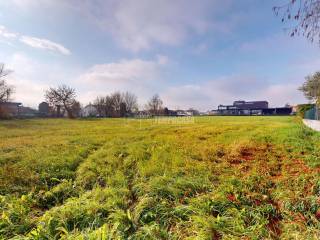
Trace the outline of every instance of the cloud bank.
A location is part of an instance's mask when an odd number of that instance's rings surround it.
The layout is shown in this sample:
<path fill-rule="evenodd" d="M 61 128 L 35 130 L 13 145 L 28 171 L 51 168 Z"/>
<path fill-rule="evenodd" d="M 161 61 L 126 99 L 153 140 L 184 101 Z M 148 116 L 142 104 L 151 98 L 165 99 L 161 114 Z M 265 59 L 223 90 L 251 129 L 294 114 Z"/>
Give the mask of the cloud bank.
<path fill-rule="evenodd" d="M 57 12 L 64 10 L 68 11 L 72 13 L 80 14 L 100 29 L 112 35 L 115 43 L 128 50 L 135 52 L 149 50 L 158 45 L 171 46 L 177 46 L 185 42 L 192 35 L 201 35 L 206 33 L 210 29 L 214 28 L 218 33 L 228 31 L 228 25 L 223 24 L 223 28 L 218 24 L 218 20 L 212 21 L 212 17 L 215 13 L 223 10 L 230 4 L 231 0 L 226 0 L 222 2 L 217 0 L 160 0 L 138 0 L 120 0 L 57 0 L 53 1 L 47 0 L 41 0 L 41 8 L 49 8 Z M 14 0 L 12 4 L 22 9 L 36 9 L 41 12 L 39 0 Z"/>

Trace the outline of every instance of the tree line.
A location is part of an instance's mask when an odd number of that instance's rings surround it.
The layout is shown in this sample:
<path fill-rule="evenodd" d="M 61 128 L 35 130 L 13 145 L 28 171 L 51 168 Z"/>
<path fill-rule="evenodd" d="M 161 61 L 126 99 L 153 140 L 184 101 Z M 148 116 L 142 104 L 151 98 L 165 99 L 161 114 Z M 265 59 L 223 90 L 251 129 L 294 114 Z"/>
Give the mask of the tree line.
<path fill-rule="evenodd" d="M 116 91 L 116 92 L 103 96 L 98 96 L 90 106 L 94 107 L 96 111 L 96 115 L 100 117 L 129 117 L 138 112 L 138 99 L 136 95 L 128 91 L 124 92 Z M 72 88 L 65 85 L 61 85 L 56 88 L 51 88 L 46 91 L 45 96 L 46 102 L 48 103 L 50 111 L 56 114 L 56 116 L 61 116 L 67 113 L 68 118 L 74 118 L 80 116 L 81 107 L 80 103 L 76 99 L 76 90 Z M 159 115 L 164 112 L 163 103 L 158 94 L 155 94 L 148 102 L 145 107 L 145 108 L 150 115 Z"/>
<path fill-rule="evenodd" d="M 46 116 L 59 117 L 66 116 L 70 118 L 75 118 L 81 116 L 81 105 L 77 98 L 76 89 L 65 85 L 61 85 L 57 87 L 51 87 L 45 91 L 44 97 L 46 101 L 39 105 L 39 112 L 41 116 Z M 124 92 L 117 91 L 108 95 L 95 97 L 96 98 L 91 105 L 94 107 L 99 117 L 126 117 L 131 116 L 139 110 L 138 105 L 138 99 L 136 95 L 128 91 Z M 5 108 L 4 110 L 5 103 L 11 102 L 14 91 L 14 87 L 7 83 L 6 78 L 12 71 L 6 69 L 4 64 L 0 64 L 0 117 L 4 115 Z M 165 113 L 168 108 L 163 108 L 163 103 L 158 94 L 155 94 L 148 102 L 145 106 L 145 110 L 151 115 L 159 115 Z"/>
<path fill-rule="evenodd" d="M 73 88 L 66 85 L 62 85 L 55 88 L 52 87 L 45 91 L 45 101 L 39 105 L 39 113 L 48 113 L 50 116 L 61 117 L 66 115 L 70 118 L 75 118 L 80 116 L 81 108 L 81 104 L 77 99 L 76 90 Z M 94 101 L 92 105 L 96 110 L 99 117 L 124 117 L 131 116 L 138 111 L 138 99 L 136 95 L 130 92 L 121 92 L 117 91 L 111 94 L 103 96 L 98 96 Z M 320 106 L 320 71 L 306 77 L 304 83 L 299 89 L 305 96 L 309 100 L 316 103 L 317 106 Z M 6 78 L 12 71 L 5 68 L 4 64 L 0 64 L 0 118 L 5 115 L 6 110 L 3 106 L 12 100 L 12 96 L 15 88 L 7 83 Z M 163 107 L 163 102 L 158 94 L 154 94 L 146 104 L 144 109 L 151 115 L 169 115 L 169 109 Z"/>
<path fill-rule="evenodd" d="M 130 115 L 138 110 L 137 96 L 132 93 L 128 92 L 122 93 L 117 91 L 109 95 L 97 97 L 95 101 L 94 102 L 94 106 L 95 106 L 99 116 L 104 117 L 125 117 Z"/>

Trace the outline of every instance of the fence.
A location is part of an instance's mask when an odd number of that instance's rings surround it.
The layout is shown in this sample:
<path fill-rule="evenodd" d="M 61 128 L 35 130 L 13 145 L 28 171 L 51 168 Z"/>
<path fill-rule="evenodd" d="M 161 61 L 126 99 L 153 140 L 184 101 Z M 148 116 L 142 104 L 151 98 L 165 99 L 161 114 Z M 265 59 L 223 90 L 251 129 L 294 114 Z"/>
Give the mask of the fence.
<path fill-rule="evenodd" d="M 316 105 L 314 105 L 311 109 L 307 110 L 304 115 L 304 119 L 317 120 L 319 120 L 320 118 L 320 112 Z"/>

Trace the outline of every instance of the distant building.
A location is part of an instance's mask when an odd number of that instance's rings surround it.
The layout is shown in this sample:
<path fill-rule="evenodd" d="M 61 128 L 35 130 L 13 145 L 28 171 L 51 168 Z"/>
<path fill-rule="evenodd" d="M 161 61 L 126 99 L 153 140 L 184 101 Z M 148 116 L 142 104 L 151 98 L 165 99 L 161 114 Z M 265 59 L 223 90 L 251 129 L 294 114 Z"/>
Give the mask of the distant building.
<path fill-rule="evenodd" d="M 0 102 L 0 114 L 2 118 L 11 117 L 18 117 L 19 115 L 20 108 L 22 105 L 22 103 L 14 102 Z"/>
<path fill-rule="evenodd" d="M 242 101 L 236 101 L 231 105 L 219 105 L 217 110 L 212 110 L 211 113 L 213 115 L 290 115 L 292 112 L 292 107 L 287 107 L 269 108 L 268 103 L 267 101 L 248 101 L 250 102 Z"/>
<path fill-rule="evenodd" d="M 297 114 L 298 110 L 298 105 L 294 105 L 296 106 L 292 106 L 292 114 Z"/>
<path fill-rule="evenodd" d="M 3 118 L 21 118 L 38 117 L 38 111 L 29 107 L 26 107 L 22 106 L 22 103 L 14 102 L 0 102 L 0 117 Z"/>
<path fill-rule="evenodd" d="M 177 115 L 175 116 L 181 116 L 179 117 L 187 116 L 191 113 L 188 114 L 185 110 L 176 110 Z"/>
<path fill-rule="evenodd" d="M 42 117 L 48 117 L 50 114 L 50 108 L 48 103 L 46 102 L 41 102 L 38 107 L 39 115 Z"/>
<path fill-rule="evenodd" d="M 196 116 L 200 115 L 200 112 L 198 110 L 191 108 L 185 112 L 190 116 Z"/>
<path fill-rule="evenodd" d="M 95 105 L 90 104 L 81 109 L 81 111 L 80 115 L 83 117 L 97 117 L 99 115 L 97 109 Z"/>
<path fill-rule="evenodd" d="M 39 112 L 35 109 L 29 107 L 25 107 L 21 106 L 19 108 L 19 113 L 18 117 L 23 118 L 30 118 L 39 117 Z"/>
<path fill-rule="evenodd" d="M 149 111 L 141 110 L 143 111 L 138 111 L 134 113 L 134 117 L 137 118 L 143 118 L 141 119 L 146 118 L 151 118 L 152 116 Z"/>

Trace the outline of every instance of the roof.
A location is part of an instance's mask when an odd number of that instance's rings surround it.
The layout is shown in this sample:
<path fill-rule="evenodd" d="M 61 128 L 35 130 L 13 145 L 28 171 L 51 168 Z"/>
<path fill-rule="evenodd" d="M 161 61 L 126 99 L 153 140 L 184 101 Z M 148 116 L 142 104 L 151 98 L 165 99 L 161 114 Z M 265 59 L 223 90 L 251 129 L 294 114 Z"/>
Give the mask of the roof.
<path fill-rule="evenodd" d="M 14 102 L 0 102 L 0 105 L 3 106 L 16 106 L 17 107 L 22 105 L 22 103 Z"/>

